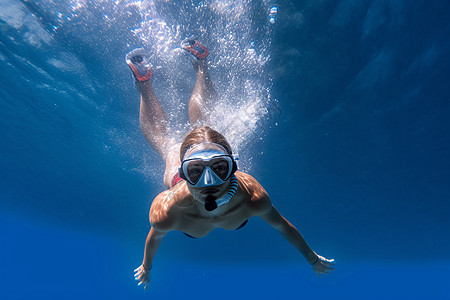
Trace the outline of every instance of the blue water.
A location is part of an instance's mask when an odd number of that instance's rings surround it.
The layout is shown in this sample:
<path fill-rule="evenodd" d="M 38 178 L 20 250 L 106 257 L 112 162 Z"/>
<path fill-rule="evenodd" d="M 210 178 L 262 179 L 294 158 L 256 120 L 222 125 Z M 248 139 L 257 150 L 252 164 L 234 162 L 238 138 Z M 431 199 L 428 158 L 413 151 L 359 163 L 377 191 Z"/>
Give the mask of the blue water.
<path fill-rule="evenodd" d="M 450 5 L 448 1 L 224 1 L 30 1 L 0 0 L 0 237 L 0 299 L 335 299 L 450 299 L 450 238 L 450 85 Z M 203 239 L 192 240 L 177 232 L 166 235 L 155 259 L 149 291 L 143 291 L 133 279 L 133 270 L 141 263 L 145 239 L 149 229 L 148 212 L 152 198 L 164 189 L 162 182 L 163 162 L 148 145 L 140 132 L 138 118 L 139 96 L 124 60 L 125 52 L 142 45 L 152 54 L 155 89 L 169 113 L 177 135 L 182 137 L 187 127 L 186 105 L 194 80 L 189 60 L 176 48 L 180 41 L 191 34 L 200 37 L 211 50 L 211 72 L 221 94 L 215 126 L 222 130 L 240 153 L 242 169 L 256 177 L 266 189 L 278 210 L 301 231 L 312 248 L 323 256 L 336 259 L 336 272 L 319 278 L 301 256 L 290 244 L 260 219 L 251 219 L 244 229 L 234 232 L 217 229 Z M 269 20 L 269 11 L 274 4 L 279 8 L 274 25 Z"/>

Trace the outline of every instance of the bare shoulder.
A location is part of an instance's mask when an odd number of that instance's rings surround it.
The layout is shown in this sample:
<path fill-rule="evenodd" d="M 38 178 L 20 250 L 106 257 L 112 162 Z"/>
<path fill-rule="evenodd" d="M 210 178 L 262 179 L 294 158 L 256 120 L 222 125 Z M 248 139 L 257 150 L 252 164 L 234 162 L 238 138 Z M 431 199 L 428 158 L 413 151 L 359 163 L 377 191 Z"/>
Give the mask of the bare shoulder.
<path fill-rule="evenodd" d="M 261 214 L 265 212 L 272 207 L 269 195 L 258 181 L 252 176 L 246 173 L 240 172 L 239 171 L 235 174 L 238 179 L 240 189 L 243 193 L 248 195 L 248 197 L 253 212 L 257 215 Z"/>
<path fill-rule="evenodd" d="M 159 231 L 167 232 L 175 229 L 177 225 L 177 221 L 182 209 L 193 205 L 192 200 L 185 183 L 181 183 L 176 186 L 159 194 L 153 201 L 150 209 L 149 216 L 150 222 L 153 227 Z"/>

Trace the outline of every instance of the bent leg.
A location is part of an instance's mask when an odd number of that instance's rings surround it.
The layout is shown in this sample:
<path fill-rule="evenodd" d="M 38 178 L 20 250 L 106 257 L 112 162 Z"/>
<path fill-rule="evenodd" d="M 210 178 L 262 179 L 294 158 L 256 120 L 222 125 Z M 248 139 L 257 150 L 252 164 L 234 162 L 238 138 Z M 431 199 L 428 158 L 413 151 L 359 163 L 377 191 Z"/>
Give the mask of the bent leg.
<path fill-rule="evenodd" d="M 136 82 L 138 88 L 141 93 L 140 118 L 140 124 L 142 132 L 149 143 L 163 158 L 165 162 L 164 184 L 170 189 L 173 176 L 177 173 L 178 168 L 181 164 L 179 157 L 180 144 L 176 143 L 174 138 L 170 134 L 167 117 L 162 107 L 155 94 L 150 80 L 143 82 Z"/>
<path fill-rule="evenodd" d="M 212 99 L 216 97 L 216 92 L 211 80 L 206 59 L 209 55 L 209 51 L 206 47 L 193 37 L 184 40 L 181 44 L 181 48 L 193 55 L 194 59 L 193 64 L 194 64 L 194 68 L 197 74 L 196 81 L 189 103 L 189 118 L 192 126 L 203 125 L 209 125 L 210 122 L 209 117 L 210 110 L 208 108 Z"/>
<path fill-rule="evenodd" d="M 137 81 L 136 84 L 141 94 L 140 115 L 140 122 L 141 130 L 146 139 L 153 148 L 165 159 L 167 154 L 168 147 L 170 147 L 173 142 L 168 131 L 168 120 L 163 108 L 155 95 L 152 85 L 151 80 L 141 82 Z"/>
<path fill-rule="evenodd" d="M 209 111 L 208 107 L 212 99 L 216 97 L 216 92 L 211 79 L 208 68 L 206 59 L 200 59 L 195 62 L 194 67 L 197 73 L 196 82 L 190 99 L 189 106 L 189 115 L 190 123 L 194 126 L 197 124 L 209 124 Z"/>
<path fill-rule="evenodd" d="M 151 80 L 151 67 L 146 56 L 148 55 L 143 48 L 138 48 L 133 50 L 126 55 L 126 62 L 129 66 L 136 80 L 137 87 L 141 95 L 140 100 L 140 124 L 141 130 L 144 136 L 149 143 L 161 156 L 165 160 L 166 166 L 164 177 L 164 182 L 166 186 L 170 188 L 171 178 L 176 174 L 179 164 L 179 146 L 177 147 L 175 143 L 175 139 L 171 136 L 167 117 L 162 106 L 159 101 L 154 92 Z"/>

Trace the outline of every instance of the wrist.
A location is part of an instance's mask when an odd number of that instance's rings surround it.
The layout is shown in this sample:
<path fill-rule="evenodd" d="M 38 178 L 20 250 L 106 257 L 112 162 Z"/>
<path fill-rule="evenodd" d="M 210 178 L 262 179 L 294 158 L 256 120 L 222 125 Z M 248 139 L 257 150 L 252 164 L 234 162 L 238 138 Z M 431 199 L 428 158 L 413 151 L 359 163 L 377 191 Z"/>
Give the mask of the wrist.
<path fill-rule="evenodd" d="M 311 265 L 314 265 L 319 259 L 319 257 L 317 253 L 312 250 L 306 255 L 305 254 L 305 258 L 307 262 Z"/>
<path fill-rule="evenodd" d="M 319 260 L 319 256 L 317 255 L 316 254 L 316 259 L 311 263 L 310 263 L 312 266 L 316 264 Z"/>
<path fill-rule="evenodd" d="M 148 267 L 143 264 L 142 263 L 142 267 L 143 267 L 145 271 L 150 271 L 152 269 L 152 265 L 148 266 Z"/>

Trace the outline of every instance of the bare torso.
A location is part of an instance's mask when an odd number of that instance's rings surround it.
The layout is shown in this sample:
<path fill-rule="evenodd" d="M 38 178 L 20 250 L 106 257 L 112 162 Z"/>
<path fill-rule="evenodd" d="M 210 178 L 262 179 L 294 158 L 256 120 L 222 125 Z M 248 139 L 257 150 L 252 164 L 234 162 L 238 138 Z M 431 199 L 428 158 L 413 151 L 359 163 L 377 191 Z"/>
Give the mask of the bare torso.
<path fill-rule="evenodd" d="M 234 230 L 251 217 L 259 215 L 272 206 L 270 200 L 267 194 L 260 184 L 251 176 L 242 172 L 236 172 L 236 176 L 239 184 L 238 190 L 229 203 L 222 205 L 213 212 L 209 212 L 205 210 L 202 203 L 194 199 L 189 190 L 186 182 L 181 182 L 171 189 L 164 192 L 157 196 L 152 204 L 149 215 L 152 226 L 161 231 L 171 231 L 175 230 L 184 232 L 195 237 L 203 237 L 216 228 L 221 228 L 229 230 Z"/>

